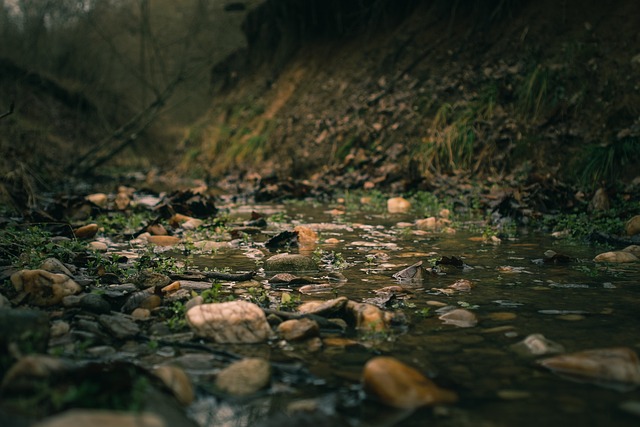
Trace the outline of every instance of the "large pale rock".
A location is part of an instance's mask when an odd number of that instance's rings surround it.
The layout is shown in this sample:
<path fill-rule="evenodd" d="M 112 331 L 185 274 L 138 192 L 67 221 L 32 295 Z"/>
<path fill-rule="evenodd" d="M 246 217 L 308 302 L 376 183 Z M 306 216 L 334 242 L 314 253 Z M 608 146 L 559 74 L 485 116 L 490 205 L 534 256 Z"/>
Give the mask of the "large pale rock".
<path fill-rule="evenodd" d="M 411 203 L 407 200 L 401 197 L 395 197 L 387 200 L 387 209 L 389 213 L 405 213 L 409 211 L 411 207 Z"/>
<path fill-rule="evenodd" d="M 319 326 L 316 321 L 306 318 L 296 319 L 287 320 L 279 324 L 277 329 L 279 334 L 287 341 L 295 341 L 317 336 L 319 335 Z"/>
<path fill-rule="evenodd" d="M 599 254 L 594 259 L 595 262 L 623 263 L 631 262 L 635 262 L 639 260 L 639 258 L 631 252 L 623 251 L 612 251 Z"/>
<path fill-rule="evenodd" d="M 14 273 L 11 277 L 11 281 L 15 289 L 19 292 L 23 292 L 28 295 L 30 303 L 39 306 L 46 306 L 55 305 L 61 303 L 63 298 L 69 295 L 73 295 L 82 291 L 82 287 L 66 275 L 53 273 L 43 270 L 24 270 Z"/>
<path fill-rule="evenodd" d="M 272 272 L 295 272 L 314 271 L 318 269 L 314 261 L 309 257 L 303 255 L 283 253 L 281 254 L 275 255 L 264 261 L 264 270 Z"/>
<path fill-rule="evenodd" d="M 106 207 L 108 200 L 108 196 L 104 193 L 95 193 L 86 196 L 85 199 L 90 202 L 98 206 L 103 208 Z"/>
<path fill-rule="evenodd" d="M 633 385 L 640 385 L 640 362 L 637 355 L 633 350 L 623 347 L 596 349 L 555 356 L 538 361 L 540 365 L 551 370 L 556 373 L 577 379 L 603 385 L 610 385 L 614 383 Z"/>
<path fill-rule="evenodd" d="M 448 324 L 453 325 L 464 328 L 469 327 L 475 327 L 478 321 L 475 314 L 468 310 L 464 309 L 454 309 L 438 317 L 441 320 L 443 320 L 444 324 Z"/>
<path fill-rule="evenodd" d="M 183 405 L 187 406 L 193 402 L 195 396 L 193 386 L 189 377 L 182 368 L 176 366 L 164 365 L 153 370 L 153 374 L 160 378 L 167 387 L 171 390 L 178 401 Z"/>
<path fill-rule="evenodd" d="M 640 215 L 637 215 L 633 217 L 625 224 L 625 230 L 627 234 L 627 235 L 632 236 L 640 233 Z"/>
<path fill-rule="evenodd" d="M 186 314 L 186 320 L 197 335 L 219 343 L 254 343 L 266 341 L 271 336 L 271 330 L 264 313 L 257 305 L 246 301 L 233 301 L 229 302 L 197 305 L 189 309 Z"/>
<path fill-rule="evenodd" d="M 631 253 L 640 259 L 640 245 L 631 245 L 626 247 L 621 251 Z"/>
<path fill-rule="evenodd" d="M 363 385 L 368 394 L 372 395 L 385 405 L 403 409 L 413 409 L 421 406 L 451 403 L 457 402 L 457 396 L 453 391 L 442 389 L 415 369 L 391 357 L 375 357 L 366 363 L 363 373 Z"/>
<path fill-rule="evenodd" d="M 220 372 L 217 377 L 215 383 L 217 387 L 225 392 L 235 396 L 243 396 L 252 394 L 264 388 L 269 384 L 271 377 L 271 366 L 267 360 L 260 358 L 247 358 L 234 363 L 229 366 Z"/>

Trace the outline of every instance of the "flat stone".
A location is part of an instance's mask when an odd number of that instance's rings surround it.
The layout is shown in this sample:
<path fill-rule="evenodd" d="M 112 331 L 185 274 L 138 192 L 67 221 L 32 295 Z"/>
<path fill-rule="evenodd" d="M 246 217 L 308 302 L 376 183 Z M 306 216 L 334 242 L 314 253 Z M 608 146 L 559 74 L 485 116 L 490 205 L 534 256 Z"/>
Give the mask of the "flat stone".
<path fill-rule="evenodd" d="M 611 251 L 609 252 L 601 253 L 594 258 L 595 262 L 623 263 L 631 262 L 635 262 L 639 261 L 639 258 L 631 252 L 623 251 Z"/>
<path fill-rule="evenodd" d="M 128 316 L 120 314 L 109 315 L 103 314 L 98 317 L 99 322 L 110 334 L 119 339 L 125 339 L 134 337 L 140 333 L 140 330 L 138 326 L 132 318 Z"/>
<path fill-rule="evenodd" d="M 270 336 L 272 332 L 264 313 L 256 304 L 241 300 L 229 302 L 197 305 L 189 309 L 186 313 L 187 322 L 197 335 L 211 340 L 218 343 L 256 343 L 266 341 Z"/>
<path fill-rule="evenodd" d="M 474 313 L 468 310 L 464 309 L 454 309 L 438 317 L 441 320 L 443 320 L 444 324 L 453 325 L 464 328 L 476 326 L 478 321 Z"/>
<path fill-rule="evenodd" d="M 309 301 L 303 304 L 298 307 L 298 312 L 305 314 L 314 314 L 326 317 L 343 311 L 348 303 L 348 297 L 339 297 L 337 298 L 325 301 Z"/>
<path fill-rule="evenodd" d="M 264 261 L 264 270 L 272 272 L 294 272 L 315 271 L 317 270 L 317 266 L 311 258 L 303 255 L 283 253 L 281 254 L 275 255 Z"/>
<path fill-rule="evenodd" d="M 542 355 L 560 353 L 564 352 L 564 347 L 557 343 L 548 339 L 541 334 L 531 334 L 521 341 L 511 346 L 512 349 L 522 355 L 529 356 L 538 356 Z"/>
<path fill-rule="evenodd" d="M 100 252 L 105 252 L 108 250 L 108 246 L 106 243 L 99 241 L 91 241 L 93 242 L 89 242 L 89 246 L 92 250 Z"/>
<path fill-rule="evenodd" d="M 285 340 L 290 341 L 301 340 L 319 335 L 319 326 L 316 321 L 306 318 L 300 319 L 293 319 L 285 321 L 279 324 L 277 329 L 279 333 Z"/>
<path fill-rule="evenodd" d="M 423 406 L 452 403 L 457 402 L 457 397 L 454 392 L 439 388 L 436 384 L 415 369 L 391 357 L 374 357 L 366 363 L 362 377 L 363 385 L 366 392 L 384 404 L 392 407 L 404 409 L 411 409 Z"/>
<path fill-rule="evenodd" d="M 623 347 L 608 348 L 588 350 L 555 356 L 538 361 L 540 365 L 558 374 L 568 376 L 601 385 L 605 385 L 613 383 L 625 384 L 635 386 L 640 385 L 640 362 L 636 353 L 629 348 Z"/>
<path fill-rule="evenodd" d="M 11 275 L 11 281 L 14 287 L 17 291 L 26 293 L 31 304 L 39 306 L 47 306 L 59 304 L 65 296 L 76 294 L 82 291 L 82 287 L 66 275 L 62 274 L 51 273 L 45 270 L 22 270 Z"/>
<path fill-rule="evenodd" d="M 102 296 L 97 294 L 90 293 L 83 296 L 80 301 L 79 306 L 85 310 L 95 313 L 100 314 L 108 314 L 111 310 L 111 306 L 109 302 L 105 300 Z"/>
<path fill-rule="evenodd" d="M 215 384 L 218 388 L 227 393 L 236 396 L 244 396 L 252 394 L 264 388 L 270 383 L 271 377 L 271 366 L 267 360 L 260 358 L 248 358 L 233 363 L 219 373 L 216 379 Z"/>
<path fill-rule="evenodd" d="M 157 236 L 151 235 L 146 237 L 146 241 L 151 244 L 164 247 L 174 246 L 180 243 L 180 238 L 175 236 Z"/>

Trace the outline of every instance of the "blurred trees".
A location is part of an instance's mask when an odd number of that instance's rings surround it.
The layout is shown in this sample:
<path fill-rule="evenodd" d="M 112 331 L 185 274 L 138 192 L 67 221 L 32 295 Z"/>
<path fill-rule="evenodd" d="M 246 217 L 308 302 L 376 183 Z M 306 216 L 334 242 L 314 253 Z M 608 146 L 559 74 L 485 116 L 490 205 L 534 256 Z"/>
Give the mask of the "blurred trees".
<path fill-rule="evenodd" d="M 239 25 L 241 14 L 224 12 L 222 2 L 203 0 L 185 0 L 178 2 L 169 0 L 0 0 L 0 59 L 6 58 L 25 70 L 53 79 L 69 90 L 80 93 L 90 100 L 98 112 L 100 125 L 105 134 L 113 134 L 137 118 L 145 123 L 149 122 L 151 110 L 156 115 L 163 111 L 171 115 L 173 123 L 193 121 L 209 104 L 209 74 L 211 66 L 243 43 Z M 18 109 L 21 99 L 16 99 Z"/>

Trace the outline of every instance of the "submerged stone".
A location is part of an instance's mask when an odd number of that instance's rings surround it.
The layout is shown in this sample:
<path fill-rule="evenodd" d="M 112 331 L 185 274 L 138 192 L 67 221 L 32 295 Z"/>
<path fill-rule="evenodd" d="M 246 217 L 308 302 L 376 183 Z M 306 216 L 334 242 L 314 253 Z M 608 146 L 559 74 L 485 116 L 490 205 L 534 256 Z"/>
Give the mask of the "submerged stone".
<path fill-rule="evenodd" d="M 160 378 L 163 382 L 173 393 L 176 398 L 182 405 L 187 406 L 193 402 L 195 394 L 193 386 L 189 377 L 182 368 L 176 366 L 164 365 L 153 370 L 153 374 Z"/>
<path fill-rule="evenodd" d="M 363 386 L 367 393 L 386 405 L 397 408 L 406 409 L 413 409 L 421 406 L 452 403 L 457 402 L 457 397 L 454 392 L 440 388 L 434 383 L 417 370 L 391 357 L 375 357 L 366 363 L 362 377 Z"/>
<path fill-rule="evenodd" d="M 267 360 L 260 358 L 248 358 L 233 363 L 219 373 L 216 379 L 215 384 L 218 388 L 225 392 L 235 396 L 244 396 L 252 394 L 264 388 L 270 383 L 271 377 L 271 365 Z"/>
<path fill-rule="evenodd" d="M 564 347 L 557 343 L 548 339 L 541 334 L 531 334 L 521 341 L 511 346 L 512 349 L 518 353 L 527 356 L 538 356 L 548 354 L 560 353 L 564 352 Z"/>
<path fill-rule="evenodd" d="M 265 260 L 264 265 L 265 271 L 278 272 L 291 272 L 312 271 L 316 271 L 317 267 L 314 261 L 309 257 L 303 255 L 283 253 L 281 254 L 275 255 Z"/>
<path fill-rule="evenodd" d="M 636 353 L 629 348 L 623 347 L 588 350 L 551 357 L 538 361 L 540 365 L 556 373 L 573 379 L 607 386 L 626 385 L 635 387 L 640 385 L 640 362 Z"/>
<path fill-rule="evenodd" d="M 454 309 L 438 317 L 445 322 L 443 323 L 453 325 L 464 328 L 476 326 L 478 321 L 474 313 L 468 310 L 464 309 Z"/>

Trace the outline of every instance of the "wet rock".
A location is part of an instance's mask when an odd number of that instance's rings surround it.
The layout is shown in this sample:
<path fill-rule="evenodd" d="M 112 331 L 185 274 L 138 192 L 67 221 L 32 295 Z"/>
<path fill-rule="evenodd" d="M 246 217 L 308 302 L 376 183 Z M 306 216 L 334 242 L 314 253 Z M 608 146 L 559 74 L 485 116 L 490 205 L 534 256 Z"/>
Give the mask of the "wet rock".
<path fill-rule="evenodd" d="M 640 362 L 637 355 L 633 350 L 623 347 L 611 348 L 596 349 L 561 355 L 548 358 L 538 361 L 540 365 L 558 374 L 572 379 L 616 388 L 627 386 L 631 388 L 640 385 Z"/>
<path fill-rule="evenodd" d="M 429 231 L 434 230 L 439 227 L 438 226 L 438 222 L 436 218 L 434 217 L 430 217 L 422 219 L 416 221 L 416 227 L 418 230 Z"/>
<path fill-rule="evenodd" d="M 475 284 L 469 280 L 465 279 L 460 279 L 447 287 L 458 291 L 469 291 L 476 286 L 475 285 Z"/>
<path fill-rule="evenodd" d="M 392 275 L 392 277 L 397 280 L 404 282 L 419 282 L 427 277 L 427 270 L 423 267 L 423 263 L 424 262 L 420 261 Z"/>
<path fill-rule="evenodd" d="M 316 321 L 306 318 L 300 319 L 293 319 L 285 321 L 279 324 L 277 329 L 279 334 L 287 341 L 292 341 L 301 340 L 319 335 L 319 326 Z"/>
<path fill-rule="evenodd" d="M 407 200 L 401 197 L 395 197 L 387 200 L 387 209 L 389 213 L 405 213 L 409 211 L 411 207 L 411 203 Z"/>
<path fill-rule="evenodd" d="M 625 231 L 627 235 L 632 236 L 633 236 L 640 233 L 640 215 L 637 215 L 633 217 L 625 224 Z"/>
<path fill-rule="evenodd" d="M 183 369 L 177 366 L 165 365 L 153 369 L 153 374 L 160 378 L 163 382 L 173 393 L 176 398 L 182 405 L 187 406 L 193 402 L 194 398 L 194 389 L 190 379 Z"/>
<path fill-rule="evenodd" d="M 186 313 L 187 322 L 197 335 L 211 340 L 218 343 L 256 343 L 266 341 L 272 333 L 264 313 L 257 305 L 246 301 L 232 301 L 230 302 L 197 305 L 189 309 Z"/>
<path fill-rule="evenodd" d="M 264 261 L 264 270 L 272 272 L 293 272 L 316 271 L 317 267 L 314 261 L 309 257 L 303 255 L 283 253 L 281 254 L 275 255 Z"/>
<path fill-rule="evenodd" d="M 48 258 L 41 264 L 40 269 L 45 270 L 51 273 L 64 274 L 70 277 L 73 275 L 69 268 L 62 263 L 62 262 L 55 258 Z"/>
<path fill-rule="evenodd" d="M 620 409 L 632 415 L 635 415 L 636 417 L 640 417 L 640 401 L 636 400 L 629 400 L 622 402 L 619 406 Z"/>
<path fill-rule="evenodd" d="M 373 396 L 382 403 L 392 407 L 404 409 L 411 409 L 427 405 L 432 405 L 454 403 L 458 400 L 455 393 L 448 390 L 442 389 L 415 369 L 391 357 L 375 357 L 367 362 L 364 368 L 362 379 L 364 388 L 368 394 Z"/>
<path fill-rule="evenodd" d="M 252 394 L 264 388 L 270 383 L 271 375 L 271 366 L 267 360 L 260 358 L 247 358 L 234 363 L 229 366 L 220 372 L 216 379 L 215 384 L 218 388 L 227 393 L 236 396 L 244 396 Z"/>
<path fill-rule="evenodd" d="M 172 227 L 176 228 L 181 227 L 186 230 L 194 229 L 200 226 L 204 223 L 203 220 L 180 214 L 175 214 L 170 218 L 169 222 Z"/>
<path fill-rule="evenodd" d="M 640 246 L 638 245 L 631 245 L 626 247 L 621 251 L 631 253 L 640 259 Z"/>
<path fill-rule="evenodd" d="M 27 295 L 29 303 L 39 306 L 47 306 L 59 304 L 65 296 L 77 294 L 82 291 L 82 287 L 66 275 L 51 273 L 45 270 L 22 270 L 11 275 L 11 281 L 15 289 L 19 292 L 23 292 Z"/>
<path fill-rule="evenodd" d="M 343 312 L 348 302 L 348 297 L 340 297 L 325 301 L 310 301 L 303 304 L 298 307 L 298 312 L 305 314 L 313 314 L 327 317 L 335 315 L 338 313 Z"/>
<path fill-rule="evenodd" d="M 588 209 L 591 211 L 605 211 L 610 209 L 610 203 L 609 198 L 605 189 L 600 187 L 595 193 L 589 204 Z"/>
<path fill-rule="evenodd" d="M 93 241 L 89 243 L 90 250 L 91 249 L 100 252 L 105 252 L 108 250 L 108 246 L 106 243 L 98 241 Z"/>
<path fill-rule="evenodd" d="M 356 321 L 356 328 L 362 331 L 369 332 L 381 332 L 387 329 L 388 326 L 385 317 L 384 312 L 374 305 L 366 303 L 357 303 L 353 301 L 349 301 L 346 307 L 349 312 L 353 315 Z"/>
<path fill-rule="evenodd" d="M 298 237 L 297 238 L 298 243 L 300 247 L 305 248 L 313 248 L 316 244 L 318 240 L 318 236 L 316 232 L 310 228 L 302 225 L 297 225 L 299 226 L 294 227 L 294 232 L 296 232 Z"/>
<path fill-rule="evenodd" d="M 33 378 L 46 378 L 56 373 L 70 369 L 73 365 L 70 361 L 46 355 L 28 355 L 21 358 L 15 363 L 11 367 L 4 376 L 0 387 L 3 393 L 9 393 L 14 390 L 19 390 L 25 385 L 33 387 Z"/>
<path fill-rule="evenodd" d="M 132 280 L 139 289 L 158 288 L 162 288 L 172 283 L 172 279 L 169 276 L 149 270 L 145 270 L 136 275 Z"/>
<path fill-rule="evenodd" d="M 145 239 L 149 244 L 153 244 L 157 246 L 165 247 L 174 246 L 180 243 L 180 238 L 175 236 L 155 236 L 151 235 L 146 237 Z"/>
<path fill-rule="evenodd" d="M 635 262 L 639 261 L 639 258 L 631 252 L 621 251 L 612 251 L 599 254 L 594 259 L 595 262 L 623 263 L 631 262 Z"/>
<path fill-rule="evenodd" d="M 108 202 L 108 196 L 104 193 L 95 193 L 86 196 L 85 199 L 90 202 L 102 208 L 106 207 L 106 206 Z"/>
<path fill-rule="evenodd" d="M 168 231 L 166 229 L 162 224 L 152 224 L 148 226 L 146 231 L 151 235 L 160 236 L 164 236 L 168 235 Z"/>
<path fill-rule="evenodd" d="M 103 314 L 98 317 L 99 324 L 113 336 L 119 339 L 125 339 L 135 337 L 140 333 L 140 329 L 133 319 L 129 316 L 118 314 L 109 315 Z"/>
<path fill-rule="evenodd" d="M 443 320 L 444 324 L 453 325 L 464 328 L 476 326 L 478 322 L 475 314 L 468 310 L 464 309 L 455 309 L 439 316 L 439 320 Z"/>
<path fill-rule="evenodd" d="M 98 314 L 108 314 L 111 310 L 111 305 L 102 296 L 97 294 L 90 293 L 85 295 L 80 299 L 79 306 L 85 310 L 91 312 Z"/>
<path fill-rule="evenodd" d="M 138 320 L 148 319 L 151 315 L 151 311 L 145 308 L 135 308 L 131 313 L 132 318 Z"/>
<path fill-rule="evenodd" d="M 129 296 L 126 301 L 121 308 L 121 312 L 126 313 L 132 313 L 135 309 L 140 308 L 151 310 L 160 306 L 161 304 L 161 298 L 148 290 L 142 290 L 134 293 Z"/>
<path fill-rule="evenodd" d="M 92 426 L 109 427 L 160 427 L 167 426 L 165 422 L 159 415 L 147 412 L 137 413 L 130 413 L 119 411 L 115 411 L 92 409 L 72 409 L 34 424 L 33 427 L 67 427 L 71 426 L 86 427 Z"/>
<path fill-rule="evenodd" d="M 73 230 L 73 233 L 77 239 L 89 239 L 94 237 L 97 233 L 99 229 L 98 224 L 92 223 L 93 224 L 88 224 L 80 227 Z"/>
<path fill-rule="evenodd" d="M 542 355 L 560 353 L 564 352 L 564 347 L 556 342 L 549 340 L 541 334 L 531 334 L 521 341 L 511 346 L 512 349 L 518 353 L 525 356 L 538 356 Z"/>

